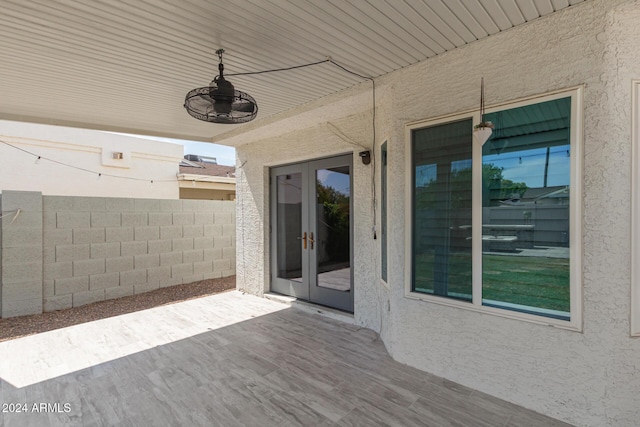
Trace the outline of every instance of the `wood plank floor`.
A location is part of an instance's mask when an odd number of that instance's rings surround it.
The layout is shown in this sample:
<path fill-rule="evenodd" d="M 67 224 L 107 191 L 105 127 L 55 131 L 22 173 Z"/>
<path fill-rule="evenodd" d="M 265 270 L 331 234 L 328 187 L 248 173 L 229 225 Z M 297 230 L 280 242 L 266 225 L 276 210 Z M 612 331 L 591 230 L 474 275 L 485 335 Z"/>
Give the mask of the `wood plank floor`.
<path fill-rule="evenodd" d="M 282 304 L 233 291 L 226 293 L 89 323 L 11 341 L 0 343 L 0 401 L 8 412 L 0 412 L 0 425 L 8 426 L 356 426 L 565 426 L 563 423 L 459 385 L 394 362 L 375 332 L 290 308 Z"/>

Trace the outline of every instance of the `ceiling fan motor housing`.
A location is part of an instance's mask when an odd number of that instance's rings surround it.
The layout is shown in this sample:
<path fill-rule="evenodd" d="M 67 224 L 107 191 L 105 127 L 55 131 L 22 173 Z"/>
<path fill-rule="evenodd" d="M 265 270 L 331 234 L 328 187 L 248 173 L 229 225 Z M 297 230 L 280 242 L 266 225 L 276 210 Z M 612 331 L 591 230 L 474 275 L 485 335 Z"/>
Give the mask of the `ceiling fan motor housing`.
<path fill-rule="evenodd" d="M 216 77 L 210 86 L 210 90 L 209 95 L 214 102 L 213 107 L 216 113 L 223 114 L 229 114 L 232 109 L 232 105 L 235 95 L 235 87 L 221 75 Z"/>

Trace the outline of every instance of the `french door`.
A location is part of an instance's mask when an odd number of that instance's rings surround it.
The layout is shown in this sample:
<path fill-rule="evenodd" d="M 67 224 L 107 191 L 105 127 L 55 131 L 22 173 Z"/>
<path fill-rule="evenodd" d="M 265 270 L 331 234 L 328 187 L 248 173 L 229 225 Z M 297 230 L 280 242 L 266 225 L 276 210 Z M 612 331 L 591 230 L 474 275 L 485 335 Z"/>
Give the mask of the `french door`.
<path fill-rule="evenodd" d="M 271 225 L 270 229 L 271 251 L 271 291 L 347 311 L 353 312 L 352 235 L 351 211 L 352 207 L 352 155 L 347 155 L 272 168 L 270 172 L 271 192 Z"/>

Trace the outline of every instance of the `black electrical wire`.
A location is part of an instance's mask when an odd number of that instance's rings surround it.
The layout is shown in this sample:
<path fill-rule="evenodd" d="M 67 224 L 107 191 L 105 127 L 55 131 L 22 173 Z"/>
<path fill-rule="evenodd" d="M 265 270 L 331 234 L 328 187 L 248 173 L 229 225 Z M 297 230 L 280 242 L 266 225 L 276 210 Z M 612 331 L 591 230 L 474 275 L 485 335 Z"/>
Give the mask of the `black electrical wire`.
<path fill-rule="evenodd" d="M 360 78 L 370 80 L 372 84 L 372 96 L 373 100 L 372 115 L 372 135 L 373 141 L 371 150 L 372 152 L 372 180 L 371 184 L 372 188 L 373 222 L 373 238 L 377 240 L 376 224 L 377 226 L 376 199 L 375 183 L 376 175 L 376 90 L 375 79 L 372 77 L 359 74 L 349 69 L 329 58 L 324 60 L 295 66 L 273 69 L 252 72 L 248 72 L 229 74 L 226 76 L 240 76 L 255 75 L 285 71 L 313 66 L 325 63 L 330 63 L 344 71 Z"/>
<path fill-rule="evenodd" d="M 374 239 L 377 239 L 376 230 L 377 219 L 376 210 L 375 173 L 376 158 L 375 154 L 376 128 L 376 88 L 375 81 L 373 77 L 361 75 L 345 67 L 331 59 L 327 59 L 319 61 L 294 66 L 251 72 L 227 74 L 227 76 L 237 76 L 256 75 L 268 73 L 286 71 L 308 67 L 326 63 L 330 63 L 344 71 L 360 78 L 372 81 L 372 94 L 373 100 L 372 117 L 373 125 L 372 134 L 373 138 L 372 151 L 373 170 L 372 173 L 373 217 L 373 231 Z M 43 159 L 54 163 L 97 175 L 99 178 L 103 176 L 139 181 L 162 182 L 170 182 L 174 180 L 152 180 L 114 175 L 96 172 L 91 170 L 44 157 L 15 146 L 5 141 L 0 140 L 0 143 L 6 145 L 35 157 L 37 161 Z"/>
<path fill-rule="evenodd" d="M 376 177 L 376 91 L 375 78 L 361 75 L 352 71 L 330 59 L 327 61 L 346 72 L 361 78 L 370 80 L 372 84 L 372 95 L 373 99 L 372 116 L 372 136 L 373 140 L 372 145 L 372 179 L 371 186 L 372 184 L 373 226 L 373 236 L 374 240 L 377 239 L 377 233 L 376 229 L 377 223 L 377 209 L 376 202 L 377 204 L 375 187 L 376 183 L 375 181 Z"/>
<path fill-rule="evenodd" d="M 317 65 L 328 62 L 333 62 L 327 58 L 326 60 L 319 61 L 311 63 L 294 66 L 282 68 L 250 72 L 226 74 L 226 76 L 234 76 L 255 75 L 268 73 L 275 72 L 286 71 L 296 69 Z"/>
<path fill-rule="evenodd" d="M 5 141 L 0 139 L 0 143 L 35 157 L 37 162 L 41 160 L 45 160 L 58 165 L 64 166 L 85 172 L 93 174 L 98 176 L 98 178 L 105 176 L 107 177 L 137 181 L 144 181 L 149 182 L 152 184 L 155 182 L 176 182 L 178 179 L 164 180 L 155 180 L 140 178 L 121 176 L 98 172 L 85 168 L 69 164 L 45 157 L 16 146 Z"/>

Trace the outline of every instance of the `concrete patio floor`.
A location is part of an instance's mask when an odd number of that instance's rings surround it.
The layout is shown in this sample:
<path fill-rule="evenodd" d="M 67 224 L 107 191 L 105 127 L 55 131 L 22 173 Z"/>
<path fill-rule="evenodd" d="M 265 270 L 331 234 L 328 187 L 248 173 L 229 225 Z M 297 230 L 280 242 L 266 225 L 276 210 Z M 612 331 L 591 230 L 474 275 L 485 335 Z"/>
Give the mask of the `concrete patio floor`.
<path fill-rule="evenodd" d="M 0 343 L 0 401 L 3 405 L 0 422 L 4 426 L 259 426 L 379 426 L 560 426 L 565 424 L 509 403 L 393 361 L 373 331 L 289 307 L 284 304 L 232 291 L 216 295 L 137 312 Z"/>

